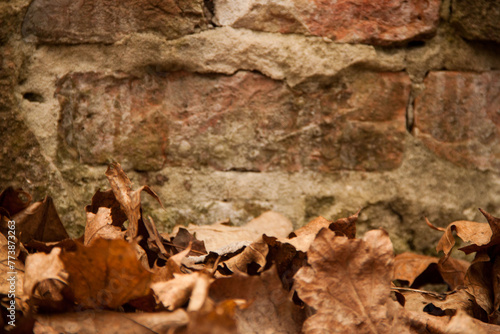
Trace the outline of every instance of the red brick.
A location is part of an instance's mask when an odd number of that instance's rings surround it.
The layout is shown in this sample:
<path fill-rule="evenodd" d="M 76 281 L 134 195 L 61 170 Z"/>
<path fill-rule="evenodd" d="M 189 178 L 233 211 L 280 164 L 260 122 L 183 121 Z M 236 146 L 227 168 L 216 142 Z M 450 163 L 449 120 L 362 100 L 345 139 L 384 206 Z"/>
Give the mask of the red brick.
<path fill-rule="evenodd" d="M 439 14 L 440 0 L 339 0 L 335 1 L 319 0 L 261 1 L 257 0 L 216 0 L 216 16 L 221 24 L 241 28 L 263 31 L 287 33 L 306 33 L 314 35 L 328 37 L 337 42 L 346 43 L 360 43 L 382 45 L 398 44 L 413 40 L 427 38 L 435 34 L 439 21 Z"/>
<path fill-rule="evenodd" d="M 379 44 L 384 45 L 406 41 L 431 35 L 435 33 L 439 20 L 439 12 L 440 0 L 423 1 L 419 0 L 400 1 L 386 0 L 340 0 L 336 1 L 318 0 L 300 0 L 311 3 L 312 9 L 305 18 L 309 29 L 314 35 L 326 36 L 338 42 Z"/>
<path fill-rule="evenodd" d="M 184 1 L 164 0 L 151 1 L 143 0 L 95 0 L 73 1 L 33 0 L 29 7 L 23 25 L 23 37 L 35 37 L 37 41 L 48 43 L 90 43 L 94 42 L 113 43 L 129 33 L 147 31 L 159 33 L 171 39 L 195 32 L 197 28 L 206 27 L 203 11 L 203 0 Z"/>
<path fill-rule="evenodd" d="M 104 76 L 92 73 L 71 75 L 60 81 L 58 94 L 62 107 L 61 130 L 64 140 L 61 147 L 87 163 L 104 163 L 111 157 L 119 160 L 126 158 L 134 165 L 143 164 L 142 169 L 160 168 L 164 164 L 172 166 L 210 166 L 219 170 L 282 170 L 295 171 L 306 169 L 330 171 L 343 169 L 364 170 L 386 170 L 398 167 L 402 159 L 405 133 L 405 112 L 410 84 L 408 76 L 403 73 L 367 73 L 356 78 L 342 79 L 328 87 L 313 90 L 291 88 L 283 82 L 270 79 L 257 73 L 239 72 L 232 76 L 206 75 L 178 72 L 146 76 L 142 78 Z"/>
<path fill-rule="evenodd" d="M 500 166 L 500 134 L 499 130 L 500 122 L 500 71 L 482 73 L 462 72 L 446 72 L 431 72 L 424 81 L 425 87 L 424 91 L 415 101 L 415 119 L 414 126 L 416 136 L 422 140 L 425 145 L 439 156 L 459 165 L 473 168 L 498 170 Z"/>

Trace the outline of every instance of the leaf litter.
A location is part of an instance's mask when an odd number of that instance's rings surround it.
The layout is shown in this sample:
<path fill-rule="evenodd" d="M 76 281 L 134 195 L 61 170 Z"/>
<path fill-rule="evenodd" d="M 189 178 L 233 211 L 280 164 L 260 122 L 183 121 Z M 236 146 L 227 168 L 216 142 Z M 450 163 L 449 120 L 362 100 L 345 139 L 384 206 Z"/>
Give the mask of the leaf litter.
<path fill-rule="evenodd" d="M 84 235 L 71 239 L 59 218 L 51 197 L 32 203 L 32 196 L 20 189 L 7 188 L 0 195 L 0 273 L 6 278 L 13 269 L 17 274 L 15 293 L 16 327 L 9 325 L 8 308 L 13 297 L 10 282 L 5 279 L 0 282 L 2 331 L 12 333 L 237 333 L 315 333 L 500 333 L 500 220 L 480 209 L 488 222 L 454 221 L 445 228 L 437 227 L 427 220 L 427 225 L 443 235 L 436 248 L 441 258 L 406 252 L 395 256 L 389 236 L 384 230 L 370 230 L 360 239 L 356 237 L 356 223 L 359 213 L 333 221 L 320 216 L 295 231 L 291 222 L 279 213 L 267 212 L 242 226 L 231 226 L 227 220 L 206 226 L 177 226 L 171 234 L 159 233 L 153 220 L 143 216 L 140 193 L 145 192 L 161 204 L 160 197 L 147 185 L 134 190 L 131 182 L 118 163 L 112 163 L 105 173 L 112 188 L 104 191 L 98 190 L 85 210 L 87 216 Z M 451 257 L 456 236 L 469 244 L 459 249 L 467 254 L 476 253 L 471 263 Z M 446 291 L 429 291 L 428 286 L 445 285 Z M 8 223 L 16 221 L 15 234 Z"/>

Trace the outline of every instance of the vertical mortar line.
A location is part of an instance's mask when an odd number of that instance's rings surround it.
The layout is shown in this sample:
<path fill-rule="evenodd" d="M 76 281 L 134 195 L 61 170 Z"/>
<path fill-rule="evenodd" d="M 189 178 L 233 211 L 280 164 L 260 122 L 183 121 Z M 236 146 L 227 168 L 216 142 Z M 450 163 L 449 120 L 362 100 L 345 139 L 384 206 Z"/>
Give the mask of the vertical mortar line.
<path fill-rule="evenodd" d="M 414 100 L 415 96 L 414 91 L 414 83 L 412 82 L 408 99 L 406 110 L 406 128 L 409 133 L 412 134 L 413 130 L 414 122 Z"/>

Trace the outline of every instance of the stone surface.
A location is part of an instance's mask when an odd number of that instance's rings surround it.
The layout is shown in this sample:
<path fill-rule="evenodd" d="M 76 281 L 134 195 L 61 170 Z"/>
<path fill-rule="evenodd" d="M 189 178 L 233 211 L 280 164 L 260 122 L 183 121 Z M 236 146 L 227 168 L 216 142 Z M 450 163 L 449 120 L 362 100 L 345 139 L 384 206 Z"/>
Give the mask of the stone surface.
<path fill-rule="evenodd" d="M 342 0 L 338 1 L 304 0 L 279 1 L 275 0 L 256 0 L 246 1 L 215 0 L 215 17 L 219 24 L 262 31 L 286 33 L 304 33 L 326 37 L 341 43 L 362 43 L 382 45 L 389 45 L 432 36 L 436 32 L 439 19 L 439 8 L 441 1 L 437 0 L 425 1 L 416 0 L 406 1 L 388 1 L 384 0 L 370 1 L 362 1 Z"/>
<path fill-rule="evenodd" d="M 462 36 L 470 40 L 477 40 L 494 41 L 500 43 L 500 2 L 488 0 L 453 0 L 452 3 L 451 18 L 451 22 L 457 29 Z"/>
<path fill-rule="evenodd" d="M 343 170 L 390 170 L 398 167 L 402 159 L 405 128 L 405 113 L 410 87 L 409 77 L 403 73 L 367 73 L 354 78 L 344 78 L 327 87 L 306 87 L 291 89 L 284 82 L 272 80 L 259 74 L 241 71 L 232 76 L 190 74 L 183 72 L 170 73 L 160 72 L 140 78 L 101 75 L 93 73 L 74 74 L 61 79 L 57 93 L 61 104 L 61 117 L 60 128 L 63 138 L 62 148 L 82 162 L 90 164 L 104 164 L 113 159 L 140 170 L 159 170 L 163 165 L 196 167 L 209 166 L 217 170 L 266 171 L 279 169 L 293 171 L 308 169 L 326 171 Z"/>
<path fill-rule="evenodd" d="M 60 129 L 67 153 L 87 164 L 106 164 L 112 161 L 122 161 L 125 166 L 139 170 L 159 169 L 164 165 L 166 149 L 168 144 L 168 125 L 162 104 L 167 92 L 154 80 L 139 80 L 133 77 L 121 76 L 106 76 L 93 73 L 67 75 L 59 81 L 56 93 L 61 105 L 61 116 Z"/>
<path fill-rule="evenodd" d="M 156 1 L 138 0 L 101 0 L 69 1 L 33 0 L 29 6 L 22 29 L 24 37 L 39 43 L 67 43 L 71 44 L 84 43 L 112 43 L 131 33 L 138 32 L 153 32 L 158 33 L 170 39 L 193 33 L 205 28 L 207 24 L 203 12 L 203 0 L 187 0 L 183 1 L 163 0 Z"/>
<path fill-rule="evenodd" d="M 471 168 L 488 169 L 495 171 L 500 171 L 500 118 L 499 114 L 500 96 L 500 71 L 494 71 L 482 73 L 462 72 L 449 72 L 439 71 L 430 73 L 424 82 L 425 86 L 423 93 L 415 101 L 415 133 L 425 144 L 431 150 L 441 157 L 459 165 Z"/>

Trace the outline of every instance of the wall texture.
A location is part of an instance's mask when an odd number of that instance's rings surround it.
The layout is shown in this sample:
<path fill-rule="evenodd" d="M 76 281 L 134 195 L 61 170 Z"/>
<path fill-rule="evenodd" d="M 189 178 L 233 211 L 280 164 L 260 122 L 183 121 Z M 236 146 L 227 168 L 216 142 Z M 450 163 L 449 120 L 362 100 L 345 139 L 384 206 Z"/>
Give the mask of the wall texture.
<path fill-rule="evenodd" d="M 206 224 L 228 218 L 237 225 L 270 209 L 284 213 L 297 227 L 319 214 L 331 219 L 361 211 L 359 231 L 382 226 L 389 231 L 397 250 L 431 251 L 439 235 L 425 227 L 424 216 L 441 227 L 457 219 L 480 220 L 478 206 L 500 216 L 500 2 L 485 0 L 203 0 L 32 0 L 4 0 L 0 2 L 0 186 L 20 186 L 40 197 L 52 195 L 65 223 L 75 235 L 81 232 L 85 206 L 98 187 L 106 188 L 104 172 L 109 161 L 119 161 L 137 186 L 149 183 L 159 194 L 166 209 L 146 201 L 147 210 L 163 228 L 191 222 Z"/>

